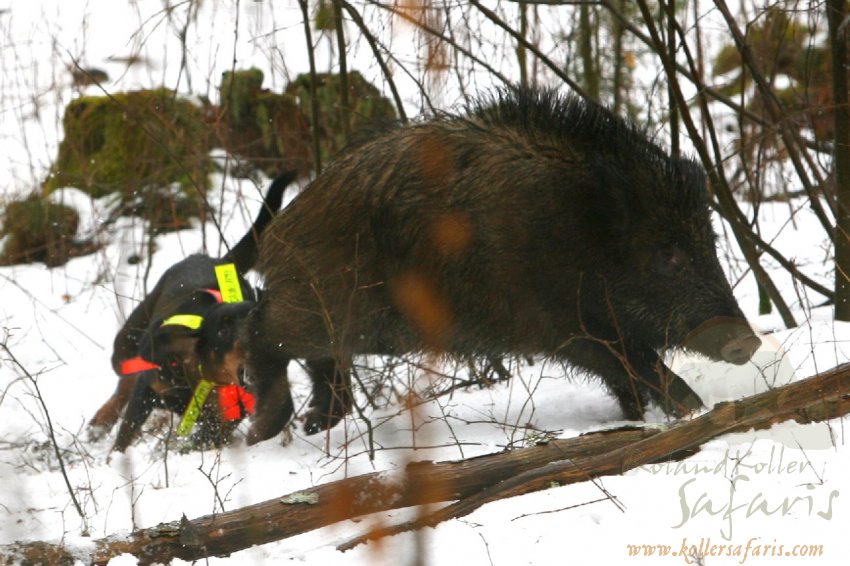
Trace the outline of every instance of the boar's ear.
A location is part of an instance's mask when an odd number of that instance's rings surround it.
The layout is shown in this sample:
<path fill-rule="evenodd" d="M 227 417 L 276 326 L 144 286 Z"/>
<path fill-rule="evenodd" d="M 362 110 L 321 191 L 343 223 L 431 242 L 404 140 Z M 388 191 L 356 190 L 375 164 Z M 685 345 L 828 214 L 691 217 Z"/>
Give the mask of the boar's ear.
<path fill-rule="evenodd" d="M 706 211 L 710 210 L 709 199 L 709 184 L 707 172 L 701 164 L 692 159 L 679 157 L 673 160 L 673 185 L 675 189 L 674 194 L 678 201 L 673 204 L 679 208 L 690 211 Z"/>

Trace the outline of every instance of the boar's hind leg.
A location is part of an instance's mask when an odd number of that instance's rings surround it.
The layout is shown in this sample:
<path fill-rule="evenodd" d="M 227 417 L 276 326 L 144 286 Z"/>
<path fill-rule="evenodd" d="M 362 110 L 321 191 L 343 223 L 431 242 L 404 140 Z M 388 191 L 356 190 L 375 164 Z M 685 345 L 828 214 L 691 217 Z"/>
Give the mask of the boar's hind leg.
<path fill-rule="evenodd" d="M 588 370 L 599 376 L 619 402 L 625 418 L 629 420 L 642 420 L 647 401 L 652 398 L 667 414 L 678 418 L 703 407 L 701 399 L 682 379 L 666 367 L 653 349 L 639 346 L 628 348 L 623 352 L 618 344 L 606 344 L 593 340 L 578 340 L 567 346 L 566 356 L 567 360 Z"/>
<path fill-rule="evenodd" d="M 350 362 L 341 365 L 332 357 L 312 360 L 307 360 L 306 364 L 312 381 L 312 395 L 311 408 L 306 418 L 304 429 L 307 434 L 314 434 L 332 428 L 348 413 L 352 405 L 349 368 Z"/>

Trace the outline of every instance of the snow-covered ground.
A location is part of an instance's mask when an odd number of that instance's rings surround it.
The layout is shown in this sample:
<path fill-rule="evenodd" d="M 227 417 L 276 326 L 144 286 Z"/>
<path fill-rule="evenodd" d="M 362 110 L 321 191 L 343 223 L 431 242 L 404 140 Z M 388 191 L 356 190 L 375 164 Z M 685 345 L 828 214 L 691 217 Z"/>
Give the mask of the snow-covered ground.
<path fill-rule="evenodd" d="M 339 478 L 377 470 L 396 470 L 413 460 L 441 460 L 475 456 L 531 442 L 544 432 L 563 437 L 622 424 L 616 402 L 591 380 L 564 376 L 564 369 L 554 364 L 526 365 L 515 379 L 486 389 L 459 390 L 420 406 L 412 416 L 398 399 L 367 415 L 376 426 L 376 459 L 370 462 L 363 424 L 354 417 L 325 437 L 303 437 L 296 427 L 291 442 L 270 441 L 248 448 L 241 439 L 220 451 L 165 453 L 162 444 L 149 435 L 123 455 L 108 455 L 112 437 L 88 441 L 85 424 L 117 383 L 109 363 L 111 342 L 129 298 L 142 296 L 143 267 L 128 264 L 125 256 L 139 245 L 139 227 L 124 219 L 114 230 L 123 236 L 95 255 L 74 259 L 61 269 L 27 265 L 0 269 L 3 339 L 15 361 L 5 351 L 0 369 L 0 544 L 20 540 L 63 540 L 73 544 L 138 527 L 235 508 Z M 408 534 L 341 554 L 333 548 L 379 521 L 386 524 L 406 515 L 401 511 L 336 525 L 210 563 L 275 563 L 292 560 L 308 564 L 398 564 L 416 548 L 425 548 L 428 564 L 557 564 L 565 562 L 653 563 L 660 558 L 629 557 L 629 545 L 669 545 L 673 550 L 708 539 L 714 544 L 823 545 L 824 556 L 814 563 L 842 564 L 841 542 L 849 511 L 839 493 L 850 490 L 846 474 L 850 452 L 845 446 L 843 421 L 808 426 L 781 425 L 768 432 L 736 435 L 715 441 L 684 462 L 647 467 L 611 477 L 490 504 L 467 517 L 423 532 L 424 547 Z M 740 368 L 674 355 L 674 365 L 707 402 L 733 398 L 843 363 L 847 327 L 830 323 L 828 309 L 816 309 L 800 328 L 770 332 L 754 363 Z M 202 243 L 197 229 L 160 236 L 149 280 Z M 447 386 L 449 378 L 400 369 L 398 389 Z M 48 413 L 75 494 L 85 510 L 83 521 L 73 506 L 48 437 Z M 227 222 L 228 240 L 234 241 L 248 223 L 260 196 L 245 182 L 246 213 Z M 306 395 L 306 376 L 291 366 L 301 403 Z M 741 285 L 740 302 L 751 315 L 756 299 Z M 775 319 L 751 317 L 756 326 L 769 331 L 777 327 Z M 237 198 L 237 186 L 225 181 L 227 198 Z M 816 230 L 795 234 L 797 245 Z M 732 563 L 730 558 L 713 558 L 705 564 Z M 662 421 L 664 415 L 654 410 L 647 418 Z"/>
<path fill-rule="evenodd" d="M 19 540 L 45 540 L 83 546 L 89 540 L 163 522 L 232 509 L 347 476 L 378 470 L 398 470 L 410 461 L 466 458 L 532 442 L 543 433 L 564 437 L 623 424 L 616 402 L 593 381 L 567 372 L 558 364 L 523 365 L 513 379 L 486 389 L 460 389 L 418 406 L 412 415 L 392 394 L 384 407 L 366 412 L 375 426 L 375 458 L 371 461 L 362 421 L 352 417 L 325 436 L 305 438 L 296 427 L 288 444 L 274 439 L 249 448 L 243 443 L 244 422 L 234 444 L 219 451 L 166 452 L 150 434 L 122 455 L 108 454 L 112 437 L 89 441 L 85 424 L 117 384 L 109 362 L 112 341 L 129 309 L 144 293 L 147 264 L 131 265 L 127 258 L 144 250 L 143 226 L 124 217 L 108 230 L 109 244 L 100 251 L 53 269 L 34 264 L 0 268 L 0 368 L 0 545 Z M 807 426 L 784 424 L 759 433 L 731 435 L 709 443 L 692 458 L 489 504 L 461 520 L 339 553 L 335 546 L 377 524 L 390 524 L 410 515 L 410 510 L 382 513 L 216 559 L 209 564 L 408 564 L 421 551 L 421 563 L 484 565 L 637 564 L 698 563 L 687 555 L 692 546 L 720 554 L 703 559 L 705 565 L 770 563 L 846 565 L 843 537 L 850 522 L 850 454 L 842 420 Z M 42 119 L 46 113 L 57 113 L 72 95 L 65 71 L 54 64 L 70 53 L 119 77 L 113 88 L 177 83 L 179 51 L 155 53 L 155 65 L 123 75 L 107 56 L 127 54 L 142 35 L 148 47 L 174 44 L 172 24 L 148 15 L 157 2 L 132 3 L 139 15 L 128 18 L 108 1 L 70 2 L 31 0 L 24 10 L 19 2 L 0 4 L 0 27 L 5 33 L 0 86 L 0 195 L 6 198 L 36 186 L 46 172 L 60 138 L 57 121 Z M 787 331 L 775 315 L 758 317 L 754 283 L 735 256 L 735 246 L 724 241 L 721 250 L 742 309 L 765 338 L 753 363 L 738 368 L 675 354 L 670 362 L 707 402 L 736 398 L 846 362 L 850 327 L 831 321 L 831 307 L 810 308 L 822 301 L 816 294 L 801 302 L 789 276 L 778 270 L 772 271 L 801 326 Z M 273 80 L 281 64 L 266 59 L 268 41 L 290 46 L 282 37 L 259 33 L 270 28 L 282 35 L 301 26 L 296 3 L 272 12 L 264 2 L 211 3 L 201 15 L 199 44 L 214 37 L 233 37 L 233 14 L 242 9 L 242 37 L 218 43 L 219 51 L 195 49 L 193 89 L 200 94 L 213 88 L 197 86 L 229 67 L 233 59 L 262 67 Z M 778 203 L 761 208 L 762 236 L 824 284 L 831 280 L 830 251 L 812 213 L 801 203 Z M 213 184 L 227 214 L 221 221 L 227 241 L 234 242 L 244 231 L 259 204 L 262 185 L 215 176 Z M 192 252 L 222 250 L 213 226 L 159 236 L 147 281 L 149 288 L 167 267 Z M 110 206 L 69 189 L 56 197 L 75 204 L 84 214 L 81 232 L 94 229 Z M 448 386 L 439 366 L 432 372 L 399 368 L 399 392 Z M 52 427 L 82 518 L 73 505 L 49 437 Z M 290 369 L 299 404 L 306 400 L 307 377 L 294 364 Z M 658 545 L 671 547 L 667 557 L 645 555 Z M 288 58 L 295 73 L 305 70 L 297 55 Z M 132 557 L 114 558 L 112 565 L 136 564 Z M 790 555 L 821 549 L 823 554 L 805 558 Z M 656 409 L 646 419 L 664 421 Z M 132 35 L 144 21 L 144 34 Z"/>

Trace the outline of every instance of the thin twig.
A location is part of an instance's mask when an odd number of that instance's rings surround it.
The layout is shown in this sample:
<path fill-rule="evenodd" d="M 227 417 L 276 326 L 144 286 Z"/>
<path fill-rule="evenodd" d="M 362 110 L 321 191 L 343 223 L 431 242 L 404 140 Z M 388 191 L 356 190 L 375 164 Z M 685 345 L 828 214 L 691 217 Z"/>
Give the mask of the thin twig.
<path fill-rule="evenodd" d="M 380 67 L 389 87 L 394 99 L 399 117 L 402 122 L 406 122 L 407 118 L 402 100 L 395 83 L 393 79 L 393 75 L 382 54 L 377 41 L 370 31 L 358 11 L 345 0 L 337 0 L 343 8 L 347 11 L 369 45 Z"/>
<path fill-rule="evenodd" d="M 534 45 L 529 42 L 510 26 L 505 23 L 495 12 L 484 6 L 477 0 L 470 0 L 470 3 L 474 6 L 486 17 L 499 27 L 503 29 L 530 52 L 534 54 L 543 63 L 577 94 L 585 98 L 589 98 L 585 90 L 567 75 L 560 66 L 553 62 Z"/>
<path fill-rule="evenodd" d="M 315 174 L 318 175 L 322 172 L 322 167 L 319 124 L 319 105 L 317 93 L 318 86 L 318 82 L 315 59 L 315 52 L 312 39 L 311 26 L 311 21 L 309 15 L 307 0 L 299 0 L 299 4 L 302 12 L 303 24 L 308 56 L 310 81 L 308 92 L 309 92 L 311 113 L 312 134 Z"/>
<path fill-rule="evenodd" d="M 45 416 L 49 438 L 60 468 L 61 474 L 73 504 L 83 523 L 84 530 L 83 535 L 87 535 L 89 530 L 88 521 L 86 516 L 76 496 L 73 488 L 70 482 L 62 455 L 55 435 L 51 417 L 38 385 L 37 377 L 32 375 L 13 353 L 7 345 L 8 334 L 0 344 L 12 362 L 31 382 L 35 390 L 37 398 Z"/>

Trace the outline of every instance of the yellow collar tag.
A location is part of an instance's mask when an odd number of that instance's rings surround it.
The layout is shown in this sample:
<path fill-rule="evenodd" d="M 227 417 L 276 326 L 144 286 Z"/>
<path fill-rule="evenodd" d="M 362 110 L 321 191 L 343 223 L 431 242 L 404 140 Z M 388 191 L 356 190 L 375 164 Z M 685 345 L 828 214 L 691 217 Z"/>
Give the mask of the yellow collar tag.
<path fill-rule="evenodd" d="M 203 317 L 198 315 L 186 314 L 178 314 L 167 318 L 162 322 L 161 326 L 172 325 L 179 325 L 195 330 L 199 329 L 203 323 Z"/>
<path fill-rule="evenodd" d="M 209 394 L 215 385 L 210 381 L 202 379 L 198 384 L 193 393 L 192 397 L 182 418 L 175 433 L 179 436 L 188 436 L 191 432 L 203 406 Z"/>
<path fill-rule="evenodd" d="M 233 263 L 227 264 L 219 265 L 215 266 L 215 272 L 222 298 L 223 303 L 236 303 L 244 301 L 238 274 Z"/>

